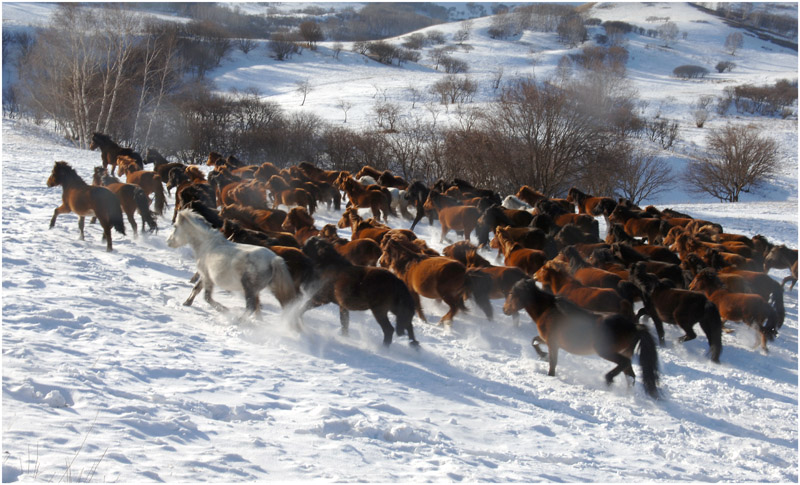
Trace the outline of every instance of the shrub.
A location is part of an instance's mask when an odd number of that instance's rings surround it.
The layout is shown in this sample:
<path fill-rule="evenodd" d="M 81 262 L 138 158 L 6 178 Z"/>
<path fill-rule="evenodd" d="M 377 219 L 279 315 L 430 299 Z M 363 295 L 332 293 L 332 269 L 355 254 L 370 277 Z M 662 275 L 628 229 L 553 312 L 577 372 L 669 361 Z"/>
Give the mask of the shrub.
<path fill-rule="evenodd" d="M 421 49 L 425 46 L 426 38 L 424 34 L 420 33 L 415 33 L 404 38 L 404 42 L 402 44 L 403 48 L 417 50 Z"/>
<path fill-rule="evenodd" d="M 446 73 L 454 74 L 457 73 L 463 73 L 467 72 L 468 68 L 468 64 L 464 61 L 455 58 L 450 56 L 445 55 L 441 57 L 440 62 Z"/>
<path fill-rule="evenodd" d="M 683 65 L 677 67 L 673 70 L 673 74 L 677 77 L 682 78 L 698 78 L 705 77 L 709 73 L 708 69 L 701 66 L 693 65 Z"/>
<path fill-rule="evenodd" d="M 733 70 L 736 66 L 736 64 L 732 62 L 728 61 L 721 61 L 716 64 L 715 69 L 720 73 L 726 72 L 727 71 L 729 72 Z"/>

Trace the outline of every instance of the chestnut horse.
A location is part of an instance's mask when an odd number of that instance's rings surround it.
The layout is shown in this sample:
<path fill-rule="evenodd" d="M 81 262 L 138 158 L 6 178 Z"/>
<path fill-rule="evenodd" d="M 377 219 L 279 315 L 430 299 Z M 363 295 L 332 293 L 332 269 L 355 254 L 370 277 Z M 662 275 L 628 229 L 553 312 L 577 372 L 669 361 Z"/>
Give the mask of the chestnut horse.
<path fill-rule="evenodd" d="M 116 194 L 119 199 L 122 210 L 126 215 L 131 226 L 135 237 L 137 237 L 137 224 L 134 216 L 136 211 L 139 211 L 142 221 L 142 227 L 149 226 L 149 232 L 157 231 L 157 224 L 149 208 L 150 201 L 144 192 L 139 186 L 132 184 L 122 183 L 114 177 L 108 174 L 105 168 L 95 166 L 92 185 L 97 186 L 104 186 Z"/>
<path fill-rule="evenodd" d="M 607 217 L 612 213 L 616 206 L 616 202 L 611 197 L 596 197 L 585 193 L 574 187 L 568 190 L 567 200 L 575 204 L 580 214 L 589 214 L 593 216 L 605 215 Z"/>
<path fill-rule="evenodd" d="M 666 279 L 660 279 L 656 276 L 647 272 L 643 263 L 636 263 L 633 267 L 631 273 L 631 281 L 641 290 L 644 300 L 644 308 L 638 313 L 647 312 L 653 320 L 660 343 L 664 343 L 664 335 L 663 322 L 676 324 L 682 328 L 685 333 L 678 341 L 683 342 L 693 340 L 697 336 L 693 329 L 693 325 L 698 322 L 706 335 L 708 340 L 711 361 L 718 363 L 722 348 L 722 321 L 718 307 L 703 294 L 698 292 L 680 289 L 676 289 L 671 281 Z"/>
<path fill-rule="evenodd" d="M 761 345 L 762 349 L 767 352 L 767 340 L 774 340 L 777 334 L 778 322 L 778 317 L 774 308 L 767 303 L 761 296 L 747 293 L 731 293 L 724 285 L 713 269 L 705 268 L 699 272 L 689 286 L 689 290 L 701 292 L 717 305 L 722 320 L 741 321 L 759 332 L 755 346 Z"/>
<path fill-rule="evenodd" d="M 346 192 L 351 203 L 358 208 L 371 208 L 374 219 L 379 220 L 383 214 L 383 221 L 388 221 L 388 215 L 396 215 L 391 208 L 391 195 L 380 188 L 372 189 L 363 185 L 358 182 L 347 172 L 342 172 L 335 182 L 340 188 Z"/>
<path fill-rule="evenodd" d="M 476 269 L 468 269 L 458 261 L 445 257 L 430 257 L 420 254 L 410 241 L 400 236 L 385 238 L 381 245 L 383 255 L 392 271 L 406 283 L 414 301 L 420 319 L 427 322 L 421 307 L 420 296 L 443 300 L 450 310 L 439 320 L 439 325 L 450 325 L 458 310 L 465 310 L 464 301 L 471 293 L 488 319 L 492 320 L 492 308 L 488 296 L 488 292 L 490 283 L 485 275 L 477 273 Z"/>
<path fill-rule="evenodd" d="M 99 186 L 91 186 L 85 183 L 73 168 L 66 161 L 56 161 L 47 182 L 47 187 L 62 186 L 62 204 L 55 209 L 49 227 L 53 229 L 58 215 L 73 212 L 79 216 L 78 224 L 80 232 L 80 239 L 84 241 L 84 225 L 86 215 L 92 215 L 97 217 L 103 229 L 103 238 L 106 242 L 108 252 L 112 251 L 111 228 L 124 235 L 125 231 L 119 198 L 108 188 Z"/>
<path fill-rule="evenodd" d="M 516 283 L 504 303 L 503 310 L 506 315 L 525 309 L 538 328 L 539 335 L 531 342 L 540 357 L 549 357 L 548 376 L 555 376 L 560 348 L 575 355 L 596 354 L 605 359 L 615 363 L 616 367 L 605 375 L 606 383 L 610 385 L 616 375 L 621 372 L 635 380 L 631 359 L 637 343 L 639 344 L 639 362 L 642 369 L 643 383 L 646 393 L 654 399 L 658 398 L 658 360 L 656 344 L 647 328 L 617 314 L 603 317 L 582 309 L 564 299 L 539 289 L 533 280 L 525 279 Z M 541 342 L 547 345 L 549 353 L 540 349 Z"/>
<path fill-rule="evenodd" d="M 511 239 L 504 228 L 497 227 L 496 230 L 496 238 L 499 247 L 499 251 L 505 256 L 504 265 L 518 267 L 531 277 L 544 265 L 547 260 L 547 256 L 545 252 L 540 250 L 524 248 L 518 243 Z"/>
<path fill-rule="evenodd" d="M 257 210 L 244 206 L 231 204 L 222 207 L 220 211 L 220 215 L 223 219 L 227 219 L 231 218 L 236 220 L 246 227 L 254 230 L 279 232 L 282 231 L 282 225 L 286 217 L 286 212 L 279 210 Z"/>
<path fill-rule="evenodd" d="M 354 310 L 361 311 L 370 310 L 383 331 L 384 335 L 383 343 L 386 347 L 391 344 L 394 332 L 401 336 L 407 333 L 411 346 L 418 346 L 419 342 L 415 339 L 412 321 L 415 307 L 415 303 L 407 286 L 389 270 L 377 267 L 354 265 L 336 251 L 331 243 L 320 236 L 309 238 L 302 251 L 313 261 L 322 286 L 316 291 L 307 305 L 308 307 L 334 303 L 339 305 L 341 332 L 346 335 L 349 328 L 349 311 Z M 389 311 L 397 317 L 394 329 L 388 317 Z"/>
<path fill-rule="evenodd" d="M 164 185 L 160 176 L 156 173 L 152 171 L 145 171 L 140 169 L 133 158 L 122 155 L 118 157 L 118 175 L 126 174 L 126 182 L 140 186 L 148 197 L 152 193 L 154 196 L 154 211 L 156 214 L 163 215 L 167 205 Z"/>
<path fill-rule="evenodd" d="M 284 221 L 281 227 L 285 231 L 294 233 L 298 241 L 303 245 L 308 238 L 319 235 L 319 231 L 314 225 L 314 220 L 303 207 L 294 207 L 288 212 Z"/>
<path fill-rule="evenodd" d="M 633 306 L 631 302 L 621 297 L 614 289 L 590 287 L 582 284 L 565 271 L 559 269 L 554 261 L 549 261 L 540 268 L 535 274 L 535 278 L 556 295 L 562 296 L 586 310 L 603 313 L 617 313 L 629 319 L 634 320 Z"/>
<path fill-rule="evenodd" d="M 319 236 L 323 237 L 333 244 L 337 252 L 338 252 L 352 263 L 356 265 L 367 266 L 375 266 L 382 253 L 379 244 L 373 240 L 365 238 L 349 241 L 338 236 L 336 228 L 333 224 L 326 224 L 320 231 Z"/>

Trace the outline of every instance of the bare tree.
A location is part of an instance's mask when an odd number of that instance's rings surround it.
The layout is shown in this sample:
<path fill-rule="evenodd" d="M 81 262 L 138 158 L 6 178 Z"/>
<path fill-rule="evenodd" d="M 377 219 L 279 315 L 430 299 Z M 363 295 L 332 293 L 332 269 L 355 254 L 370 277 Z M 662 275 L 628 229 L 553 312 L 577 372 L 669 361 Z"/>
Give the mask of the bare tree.
<path fill-rule="evenodd" d="M 347 123 L 347 115 L 348 111 L 352 108 L 352 104 L 350 101 L 342 100 L 344 99 L 339 99 L 337 103 L 338 107 L 343 110 L 344 114 L 344 119 L 343 123 Z"/>
<path fill-rule="evenodd" d="M 276 59 L 280 61 L 291 58 L 291 55 L 297 52 L 297 46 L 289 34 L 279 32 L 271 35 L 268 44 L 268 48 L 274 55 Z"/>
<path fill-rule="evenodd" d="M 441 79 L 432 85 L 430 89 L 432 93 L 438 95 L 442 104 L 470 102 L 477 91 L 477 84 L 466 77 L 460 77 L 450 74 Z"/>
<path fill-rule="evenodd" d="M 257 47 L 257 43 L 253 39 L 245 38 L 238 38 L 235 43 L 237 48 L 246 55 Z"/>
<path fill-rule="evenodd" d="M 386 132 L 392 133 L 397 131 L 396 126 L 400 116 L 400 107 L 394 103 L 384 102 L 378 102 L 373 108 L 377 125 Z"/>
<path fill-rule="evenodd" d="M 673 183 L 673 177 L 668 163 L 663 159 L 659 158 L 652 153 L 639 150 L 629 150 L 617 168 L 617 183 L 620 196 L 625 198 L 637 205 L 644 200 L 657 195 L 671 188 Z"/>
<path fill-rule="evenodd" d="M 664 46 L 668 47 L 678 37 L 679 31 L 678 27 L 674 22 L 668 21 L 657 28 L 658 35 L 664 42 Z"/>
<path fill-rule="evenodd" d="M 724 45 L 731 55 L 735 55 L 736 50 L 737 50 L 743 46 L 743 34 L 740 32 L 733 32 L 726 37 Z"/>
<path fill-rule="evenodd" d="M 311 86 L 308 77 L 304 80 L 295 82 L 297 87 L 296 91 L 303 96 L 302 103 L 301 101 L 301 106 L 303 106 L 305 102 L 308 93 L 314 89 Z"/>
<path fill-rule="evenodd" d="M 338 60 L 339 59 L 339 55 L 343 49 L 343 44 L 340 42 L 336 42 L 332 45 L 333 57 L 333 58 Z"/>
<path fill-rule="evenodd" d="M 492 73 L 492 88 L 496 91 L 500 86 L 504 72 L 503 66 L 498 66 Z"/>
<path fill-rule="evenodd" d="M 325 37 L 321 27 L 319 24 L 313 21 L 307 21 L 300 23 L 299 28 L 300 36 L 308 43 L 311 50 L 316 50 L 316 46 L 318 42 L 322 41 Z"/>
<path fill-rule="evenodd" d="M 453 39 L 458 45 L 462 46 L 470 37 L 473 23 L 472 20 L 465 20 L 461 22 L 459 30 L 453 35 Z"/>
<path fill-rule="evenodd" d="M 686 168 L 685 179 L 694 193 L 706 193 L 722 201 L 738 202 L 741 192 L 748 192 L 762 184 L 764 179 L 776 171 L 778 160 L 778 146 L 776 142 L 765 135 L 754 125 L 734 126 L 729 124 L 724 128 L 717 130 L 711 130 L 707 137 L 708 153 L 695 156 Z"/>

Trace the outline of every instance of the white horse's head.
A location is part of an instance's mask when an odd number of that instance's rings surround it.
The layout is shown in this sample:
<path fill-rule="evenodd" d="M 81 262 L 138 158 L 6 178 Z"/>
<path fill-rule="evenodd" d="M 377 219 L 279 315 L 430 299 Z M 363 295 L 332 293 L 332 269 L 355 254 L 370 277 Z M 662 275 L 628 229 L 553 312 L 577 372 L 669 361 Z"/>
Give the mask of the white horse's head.
<path fill-rule="evenodd" d="M 168 246 L 174 248 L 180 247 L 189 243 L 191 239 L 191 233 L 195 231 L 192 230 L 196 224 L 194 219 L 198 216 L 188 209 L 184 209 L 177 214 L 176 221 L 172 232 L 166 241 Z"/>

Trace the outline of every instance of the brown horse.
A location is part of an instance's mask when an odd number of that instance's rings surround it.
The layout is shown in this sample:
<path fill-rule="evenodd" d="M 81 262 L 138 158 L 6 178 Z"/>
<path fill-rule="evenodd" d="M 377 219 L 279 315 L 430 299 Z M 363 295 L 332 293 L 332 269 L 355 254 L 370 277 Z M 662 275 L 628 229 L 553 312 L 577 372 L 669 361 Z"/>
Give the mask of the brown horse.
<path fill-rule="evenodd" d="M 442 249 L 442 254 L 447 257 L 457 260 L 463 264 L 468 268 L 476 268 L 488 275 L 491 279 L 491 287 L 488 295 L 489 299 L 505 299 L 513 286 L 518 280 L 529 278 L 529 276 L 519 268 L 507 266 L 494 266 L 478 254 L 478 248 L 465 241 L 460 241 Z M 519 316 L 516 311 L 511 317 L 515 326 L 519 326 Z"/>
<path fill-rule="evenodd" d="M 283 204 L 288 207 L 293 206 L 300 206 L 306 208 L 309 214 L 313 214 L 316 208 L 316 201 L 310 193 L 304 189 L 300 188 L 292 188 L 285 179 L 278 175 L 274 175 L 267 181 L 266 185 L 273 197 L 273 208 L 277 208 L 279 204 Z"/>
<path fill-rule="evenodd" d="M 631 272 L 631 281 L 639 288 L 643 295 L 645 306 L 639 313 L 647 312 L 653 320 L 660 343 L 664 343 L 664 335 L 663 322 L 676 324 L 682 328 L 685 333 L 678 341 L 683 342 L 693 340 L 697 336 L 693 329 L 693 325 L 698 322 L 706 335 L 710 351 L 710 357 L 713 362 L 718 362 L 722 349 L 722 321 L 717 306 L 702 293 L 674 288 L 673 284 L 669 281 L 648 273 L 642 263 L 636 263 Z"/>
<path fill-rule="evenodd" d="M 450 325 L 458 310 L 465 310 L 464 301 L 470 294 L 474 296 L 477 304 L 483 311 L 488 319 L 492 320 L 492 308 L 488 298 L 488 282 L 485 275 L 477 273 L 478 270 L 468 269 L 458 261 L 445 257 L 430 257 L 420 254 L 407 239 L 400 237 L 385 238 L 381 245 L 383 255 L 392 271 L 406 283 L 414 301 L 420 319 L 427 321 L 422 311 L 420 296 L 443 300 L 450 310 L 439 320 L 439 325 Z"/>
<path fill-rule="evenodd" d="M 333 244 L 337 252 L 343 256 L 349 261 L 354 264 L 364 266 L 375 266 L 382 253 L 379 245 L 374 240 L 365 238 L 349 241 L 338 236 L 336 226 L 327 223 L 320 231 L 319 236 L 323 237 Z"/>
<path fill-rule="evenodd" d="M 50 229 L 54 227 L 58 215 L 73 212 L 79 216 L 80 239 L 84 241 L 84 225 L 86 215 L 92 215 L 97 217 L 103 229 L 103 238 L 106 242 L 108 251 L 112 251 L 111 228 L 124 235 L 125 231 L 119 198 L 111 191 L 104 187 L 87 185 L 72 167 L 66 161 L 56 161 L 47 182 L 47 187 L 62 186 L 62 204 L 55 209 L 50 222 Z"/>
<path fill-rule="evenodd" d="M 648 395 L 658 399 L 658 359 L 655 341 L 645 326 L 639 325 L 620 315 L 600 316 L 582 309 L 561 298 L 539 289 L 533 280 L 527 279 L 516 283 L 504 303 L 503 310 L 507 316 L 524 308 L 537 326 L 539 335 L 533 339 L 532 344 L 540 357 L 549 357 L 548 376 L 555 376 L 560 348 L 575 355 L 596 354 L 617 365 L 604 376 L 608 385 L 621 372 L 635 380 L 631 359 L 637 343 L 639 344 L 639 362 L 642 368 L 643 385 Z M 547 345 L 549 353 L 542 351 L 540 347 L 541 342 Z"/>
<path fill-rule="evenodd" d="M 441 226 L 440 243 L 444 242 L 446 233 L 452 230 L 464 233 L 464 240 L 469 241 L 471 232 L 475 229 L 480 213 L 476 207 L 464 205 L 463 206 L 445 207 L 438 209 L 438 215 Z"/>
<path fill-rule="evenodd" d="M 356 208 L 370 208 L 375 219 L 380 220 L 382 214 L 384 222 L 388 221 L 388 215 L 395 215 L 390 206 L 391 202 L 391 198 L 390 194 L 379 188 L 371 189 L 362 185 L 357 181 L 347 172 L 342 172 L 336 181 L 336 185 L 347 194 L 350 201 Z"/>
<path fill-rule="evenodd" d="M 646 240 L 649 244 L 654 245 L 661 244 L 662 236 L 662 224 L 664 221 L 659 218 L 651 216 L 643 211 L 637 212 L 618 204 L 608 218 L 609 222 L 614 223 L 622 224 L 625 232 L 632 237 L 639 237 Z"/>
<path fill-rule="evenodd" d="M 796 282 L 797 278 L 797 274 L 798 250 L 789 248 L 784 245 L 779 245 L 771 247 L 773 248 L 764 256 L 764 272 L 768 273 L 770 269 L 791 269 L 794 264 L 795 269 L 793 273 L 793 277 Z"/>
<path fill-rule="evenodd" d="M 225 205 L 220 211 L 220 216 L 224 219 L 234 219 L 238 221 L 247 228 L 267 232 L 278 232 L 282 231 L 282 226 L 287 214 L 281 210 L 258 210 L 239 205 Z"/>
<path fill-rule="evenodd" d="M 535 274 L 535 279 L 551 290 L 555 294 L 562 296 L 581 307 L 593 312 L 606 313 L 617 313 L 629 319 L 634 320 L 633 306 L 631 302 L 621 297 L 615 290 L 608 288 L 597 288 L 584 285 L 575 279 L 565 271 L 558 269 L 554 261 L 550 261 L 543 265 Z"/>
<path fill-rule="evenodd" d="M 323 170 L 307 162 L 301 162 L 296 166 L 310 178 L 317 181 L 326 182 L 333 185 L 335 181 L 339 176 L 341 172 L 333 170 Z"/>
<path fill-rule="evenodd" d="M 292 234 L 284 232 L 264 231 L 249 229 L 235 219 L 226 219 L 220 224 L 220 229 L 227 238 L 240 242 L 245 242 L 245 239 L 250 239 L 254 242 L 246 242 L 249 244 L 268 246 L 278 246 L 300 248 L 302 247 Z"/>
<path fill-rule="evenodd" d="M 388 233 L 401 233 L 410 240 L 414 240 L 418 238 L 413 231 L 404 229 L 393 229 L 376 221 L 372 218 L 364 220 L 359 216 L 356 207 L 352 206 L 345 210 L 337 224 L 338 228 L 345 228 L 349 226 L 351 228 L 352 240 L 368 238 L 380 244 L 384 237 Z"/>
<path fill-rule="evenodd" d="M 118 164 L 118 175 L 125 174 L 127 183 L 134 184 L 140 186 L 147 196 L 154 194 L 154 211 L 156 214 L 163 215 L 167 205 L 164 185 L 160 176 L 156 172 L 140 170 L 136 162 L 133 158 L 122 155 L 117 158 Z"/>
<path fill-rule="evenodd" d="M 92 185 L 97 186 L 104 186 L 116 194 L 119 199 L 122 210 L 126 215 L 133 230 L 134 237 L 137 237 L 137 224 L 134 216 L 136 211 L 139 211 L 142 221 L 142 227 L 149 226 L 149 232 L 157 231 L 158 227 L 149 207 L 150 201 L 142 189 L 137 185 L 122 183 L 114 177 L 108 174 L 105 168 L 101 167 L 95 167 L 93 175 L 93 180 Z"/>
<path fill-rule="evenodd" d="M 547 256 L 545 251 L 525 248 L 510 238 L 505 229 L 498 227 L 496 230 L 496 237 L 500 251 L 505 257 L 504 265 L 511 266 L 519 268 L 531 277 L 544 265 L 547 260 Z"/>
<path fill-rule="evenodd" d="M 282 229 L 288 232 L 292 232 L 301 244 L 304 244 L 306 240 L 319 234 L 319 230 L 314 225 L 314 220 L 304 208 L 300 207 L 294 207 L 288 212 L 282 225 Z"/>
<path fill-rule="evenodd" d="M 689 286 L 689 290 L 701 292 L 717 305 L 721 318 L 725 320 L 743 322 L 759 332 L 755 346 L 761 345 L 762 349 L 767 352 L 767 340 L 774 340 L 777 334 L 778 322 L 778 317 L 774 308 L 758 295 L 746 293 L 731 293 L 717 276 L 715 271 L 709 267 L 699 272 Z"/>
<path fill-rule="evenodd" d="M 579 214 L 588 214 L 594 216 L 604 215 L 607 217 L 611 214 L 616 206 L 616 201 L 609 197 L 596 197 L 585 193 L 574 187 L 569 189 L 566 200 L 575 204 Z"/>
<path fill-rule="evenodd" d="M 340 307 L 340 322 L 343 334 L 347 335 L 349 327 L 349 311 L 354 310 L 361 311 L 370 310 L 383 331 L 384 335 L 383 344 L 387 346 L 391 344 L 394 331 L 400 336 L 407 333 L 412 346 L 419 346 L 415 338 L 412 323 L 415 303 L 407 286 L 390 271 L 382 268 L 354 265 L 338 253 L 330 242 L 318 236 L 308 239 L 302 250 L 313 262 L 322 286 L 316 290 L 307 307 L 335 303 Z M 392 326 L 387 315 L 391 311 L 396 317 L 396 330 Z"/>
<path fill-rule="evenodd" d="M 135 160 L 139 170 L 143 170 L 144 164 L 141 155 L 130 148 L 125 148 L 121 147 L 111 139 L 111 137 L 102 133 L 94 132 L 89 147 L 91 151 L 100 148 L 102 164 L 103 168 L 107 168 L 110 164 L 112 174 L 118 162 L 117 157 L 121 155 L 128 156 Z"/>

